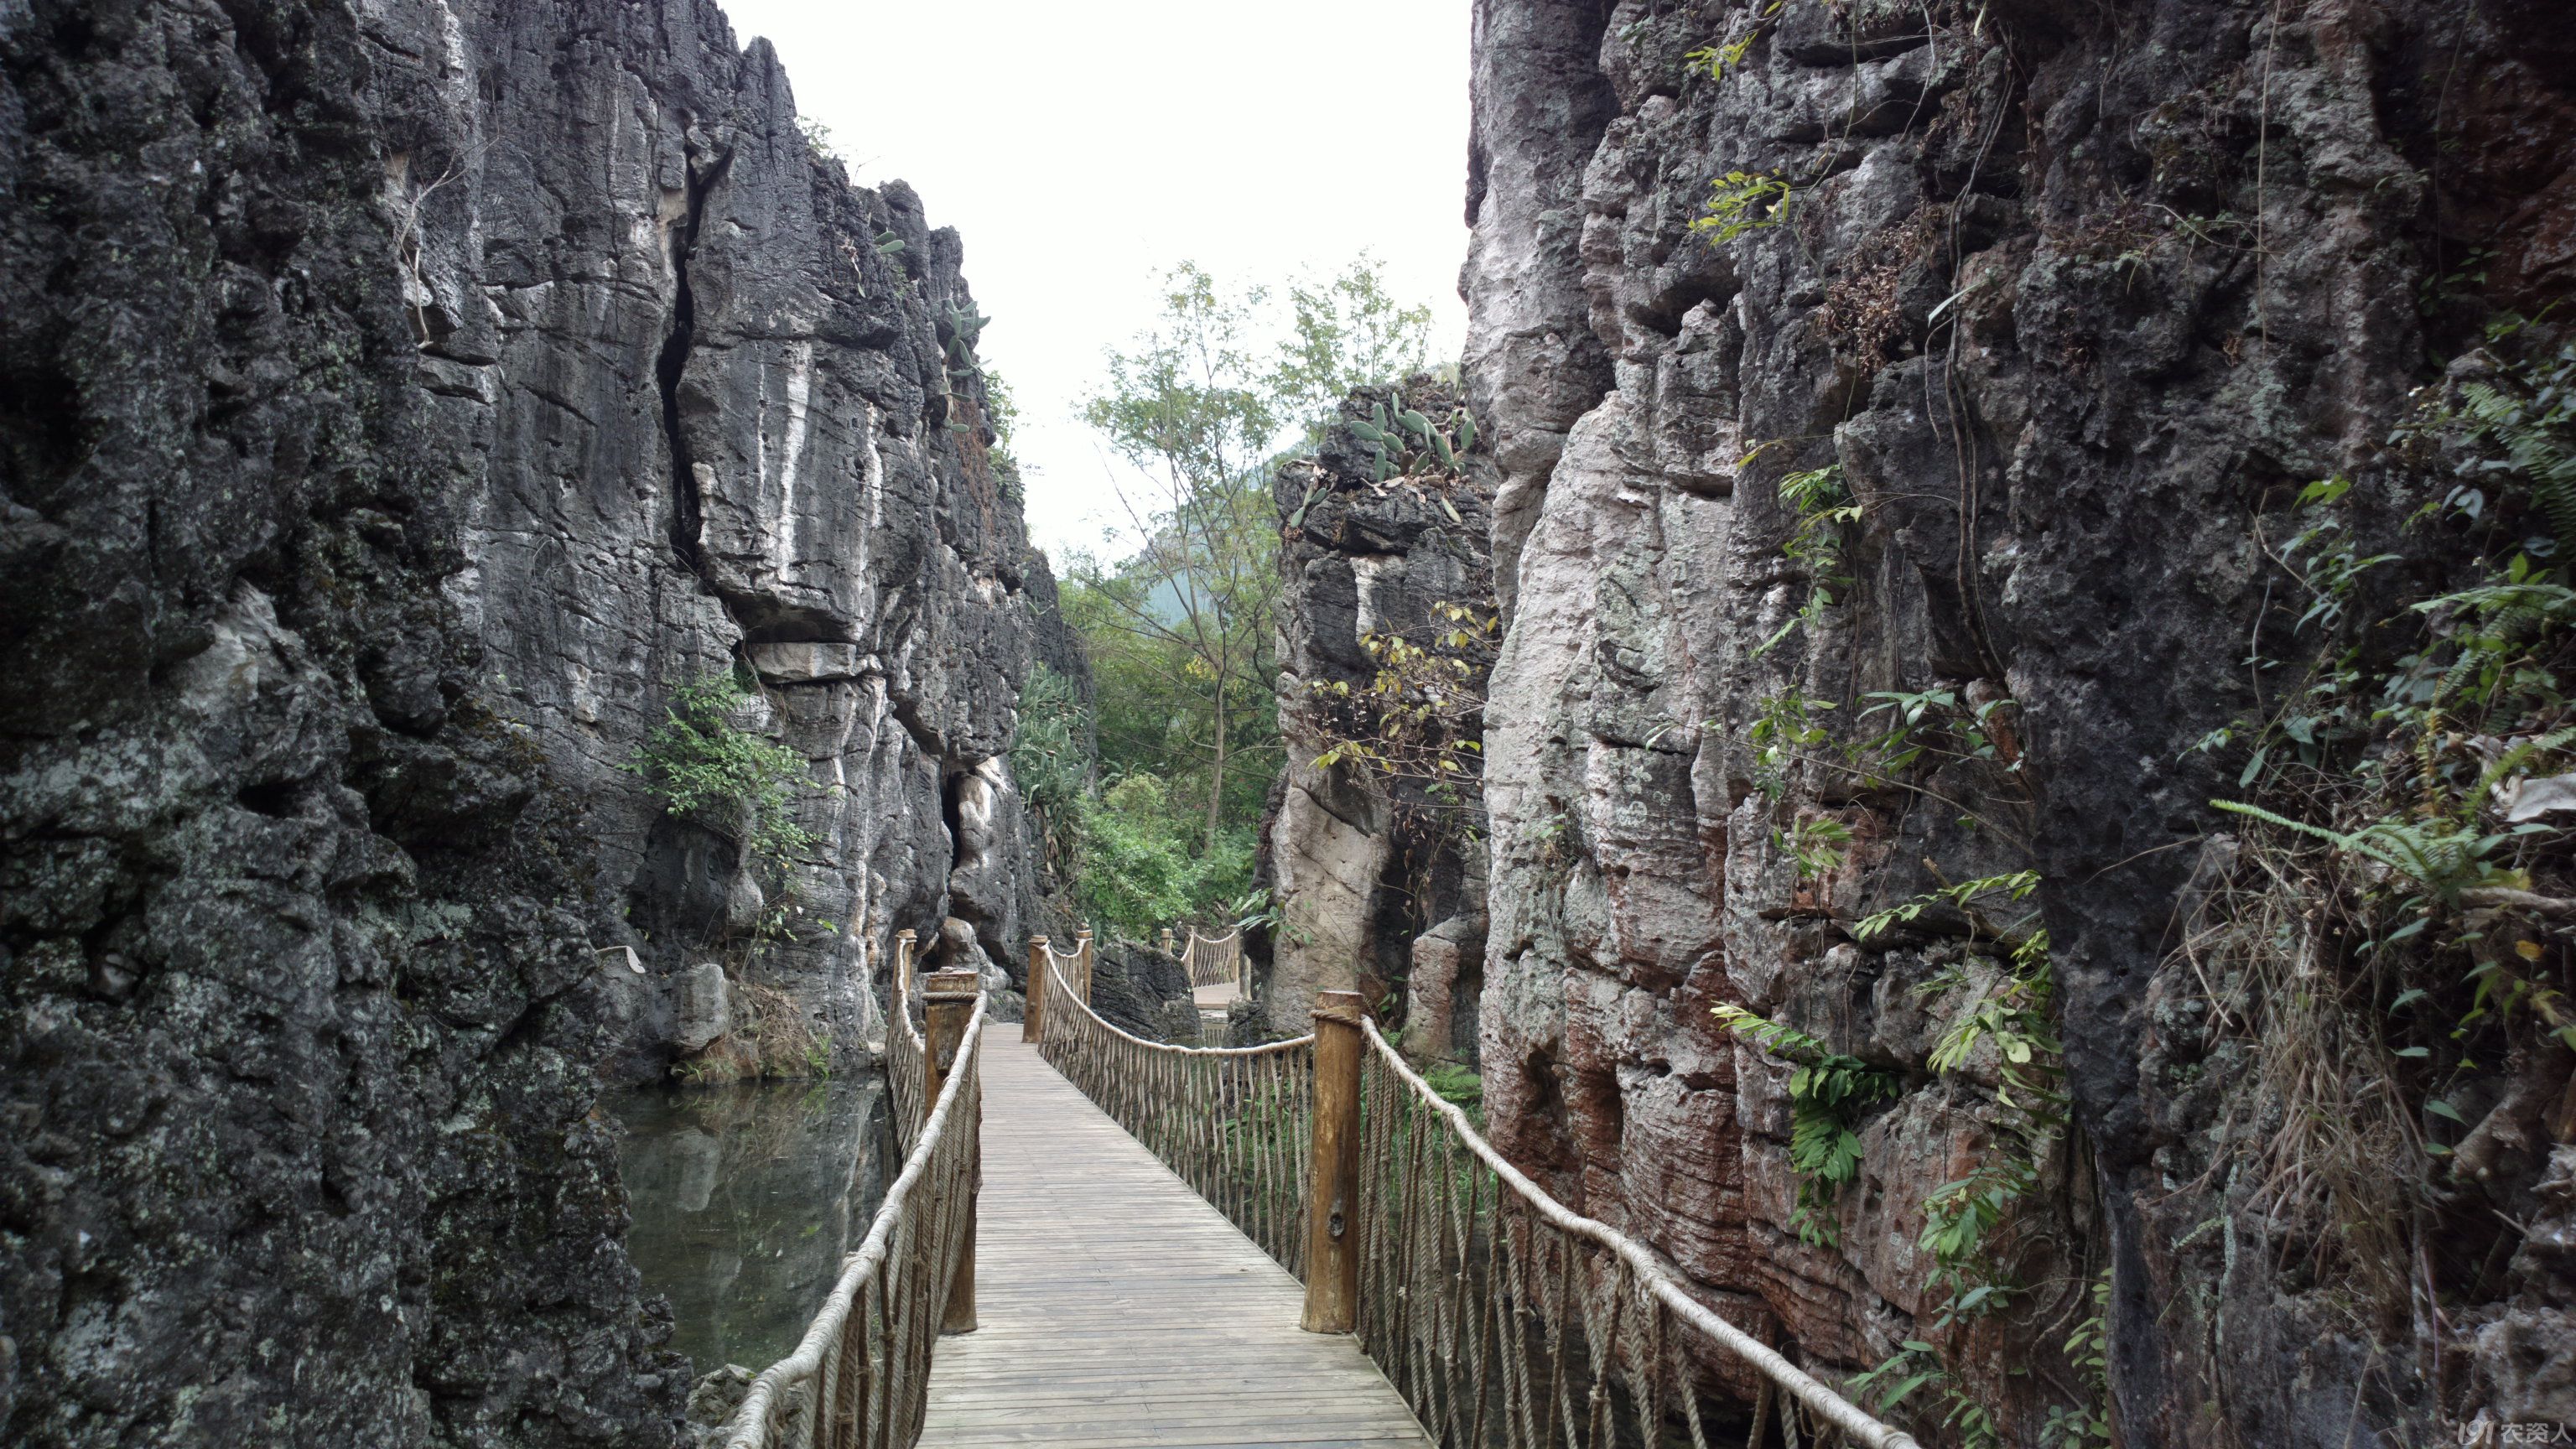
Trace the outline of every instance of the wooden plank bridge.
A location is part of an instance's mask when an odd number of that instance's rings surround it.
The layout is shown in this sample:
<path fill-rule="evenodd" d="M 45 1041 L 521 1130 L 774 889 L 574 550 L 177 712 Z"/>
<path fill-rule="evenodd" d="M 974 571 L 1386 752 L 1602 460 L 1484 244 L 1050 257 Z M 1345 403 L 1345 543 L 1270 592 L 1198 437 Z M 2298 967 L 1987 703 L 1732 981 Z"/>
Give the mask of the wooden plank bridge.
<path fill-rule="evenodd" d="M 1071 1449 L 1140 1449 L 1170 1445 L 1428 1445 L 1405 1402 L 1348 1335 L 1308 1334 L 1297 1328 L 1304 1290 L 1296 1280 L 1040 1057 L 1034 1045 L 996 1038 L 985 1043 L 982 1066 L 985 1116 L 977 1255 L 977 1330 L 941 1340 L 931 1374 L 922 1445 L 953 1449 L 1049 1444 Z"/>
<path fill-rule="evenodd" d="M 1617 1230 L 1567 1209 L 1505 1160 L 1405 1062 L 1348 991 L 1320 994 L 1313 1035 L 1241 1050 L 1183 1046 L 1133 1037 L 1090 1009 L 1093 951 L 1087 930 L 1069 955 L 1031 939 L 1027 1022 L 1018 1033 L 995 1032 L 974 971 L 932 974 L 913 1021 L 912 932 L 899 933 L 886 1053 L 905 1162 L 871 1228 L 794 1352 L 758 1376 L 724 1433 L 728 1449 L 977 1449 L 1286 1445 L 1309 1449 L 1616 1449 L 1633 1444 L 1796 1449 L 1918 1449 L 1905 1431 L 1875 1419 L 1696 1298 L 1661 1258 Z M 1194 936 L 1183 956 L 1198 990 L 1241 984 L 1236 939 Z"/>

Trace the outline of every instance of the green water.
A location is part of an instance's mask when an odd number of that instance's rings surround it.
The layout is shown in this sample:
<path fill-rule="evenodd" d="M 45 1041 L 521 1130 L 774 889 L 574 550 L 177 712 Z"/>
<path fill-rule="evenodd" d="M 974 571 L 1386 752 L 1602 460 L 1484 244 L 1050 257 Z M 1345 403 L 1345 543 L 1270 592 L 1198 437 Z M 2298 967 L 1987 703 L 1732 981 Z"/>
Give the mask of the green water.
<path fill-rule="evenodd" d="M 791 1351 L 838 1276 L 843 1256 L 859 1247 L 883 1194 L 892 1165 L 883 1082 L 873 1075 L 865 1080 L 636 1090 L 612 1094 L 602 1103 L 624 1128 L 619 1157 L 633 1221 L 629 1247 L 649 1293 L 668 1296 L 677 1322 L 671 1347 L 690 1356 L 700 1374 L 730 1362 L 758 1370 Z"/>

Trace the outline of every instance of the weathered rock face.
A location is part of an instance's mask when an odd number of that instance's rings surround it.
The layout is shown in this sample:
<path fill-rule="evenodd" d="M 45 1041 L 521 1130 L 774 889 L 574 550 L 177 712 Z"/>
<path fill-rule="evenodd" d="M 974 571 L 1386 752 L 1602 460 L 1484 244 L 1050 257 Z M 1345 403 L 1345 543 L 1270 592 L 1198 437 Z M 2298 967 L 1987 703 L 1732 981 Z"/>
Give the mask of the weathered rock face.
<path fill-rule="evenodd" d="M 854 190 L 805 141 L 776 61 L 763 47 L 739 57 L 712 4 L 623 12 L 594 35 L 562 15 L 495 7 L 450 37 L 433 26 L 388 41 L 423 57 L 405 131 L 389 138 L 385 208 L 414 223 L 409 287 L 440 456 L 470 507 L 453 594 L 486 646 L 485 676 L 534 730 L 561 782 L 594 806 L 593 908 L 625 923 L 653 982 L 719 957 L 733 974 L 786 992 L 845 1062 L 877 1029 L 866 944 L 962 918 L 994 959 L 1011 955 L 1027 868 L 1015 797 L 1002 761 L 1030 651 L 1029 556 L 1012 478 L 996 470 L 970 350 L 982 323 L 960 277 L 958 238 L 930 230 L 910 189 Z M 797 796 L 793 814 L 815 843 L 773 874 L 716 831 L 673 816 L 624 768 L 657 725 L 671 691 L 741 660 L 765 686 L 747 722 L 812 760 L 820 788 Z M 648 988 L 634 1004 L 628 1060 L 655 1067 L 666 997 Z"/>
<path fill-rule="evenodd" d="M 1391 404 L 1445 418 L 1455 400 L 1426 377 L 1396 388 L 1366 389 L 1347 401 L 1317 458 L 1286 464 L 1274 483 L 1282 523 L 1279 721 L 1287 761 L 1278 801 L 1263 834 L 1267 879 L 1281 905 L 1282 928 L 1268 933 L 1254 954 L 1257 1012 L 1236 1030 L 1267 1038 L 1305 1032 L 1318 990 L 1357 990 L 1374 1003 L 1396 993 L 1405 1003 L 1405 1045 L 1418 1058 L 1473 1062 L 1485 930 L 1481 800 L 1468 750 L 1462 770 L 1446 779 L 1411 757 L 1391 768 L 1356 757 L 1320 770 L 1314 762 L 1343 741 L 1376 739 L 1382 708 L 1370 702 L 1379 665 L 1362 644 L 1370 635 L 1428 645 L 1438 633 L 1470 632 L 1475 646 L 1442 654 L 1472 664 L 1476 672 L 1449 682 L 1465 697 L 1481 690 L 1489 650 L 1482 625 L 1493 617 L 1490 483 L 1479 470 L 1375 479 L 1375 457 L 1347 425 Z M 1443 604 L 1470 611 L 1464 621 L 1440 616 Z"/>
<path fill-rule="evenodd" d="M 1478 3 L 1466 387 L 1495 444 L 1497 585 L 1511 612 L 1486 711 L 1492 914 L 1481 1025 L 1487 1106 L 1498 1144 L 1572 1203 L 1653 1243 L 1745 1324 L 1845 1371 L 1925 1338 L 2017 1444 L 2090 1391 L 2060 1349 L 2108 1270 L 2112 1401 L 2127 1444 L 2317 1445 L 2429 1436 L 2439 1405 L 2427 1358 L 2358 1330 L 2326 1291 L 2267 1260 L 2250 1196 L 2208 1192 L 2203 1065 L 2148 1029 L 2151 992 L 2183 997 L 2168 960 L 2220 776 L 2191 745 L 2249 708 L 2244 640 L 2267 606 L 2256 530 L 2308 480 L 2366 472 L 2430 366 L 2417 305 L 2439 257 L 2492 247 L 2489 295 L 2528 313 L 2570 283 L 2569 21 L 2502 3 L 2431 15 L 2376 3 L 1938 6 Z M 1996 1154 L 1998 1061 L 1935 1076 L 1931 1048 L 2002 980 L 2004 947 L 1953 911 L 1860 941 L 1856 920 L 1945 884 L 2030 868 L 2052 940 L 2076 1135 L 2035 1164 L 2009 1311 L 1936 1333 L 1925 1200 Z M 1739 1003 L 1894 1075 L 1898 1094 L 1863 1116 L 1863 1160 L 1826 1243 L 1794 1233 L 1786 1068 L 1720 1026 L 1717 1004 Z M 1808 761 L 1895 723 L 1872 693 L 1936 691 L 1986 723 L 1982 749 L 1875 789 Z M 2477 1364 L 2504 1417 L 2566 1417 L 2564 1349 L 2538 1350 L 2567 1294 L 2531 1248 L 2510 1280 L 2533 1306 Z M 1838 559 L 1785 553 L 1806 520 L 1777 493 L 1784 474 L 1830 469 L 1848 507 Z M 1744 231 L 1717 244 L 1685 230 L 1731 172 Z M 1690 52 L 1750 40 L 1717 78 Z M 2479 75 L 2480 100 L 2442 100 L 2452 70 Z M 2496 1295 L 2500 1274 L 2443 1291 Z"/>
<path fill-rule="evenodd" d="M 1185 968 L 1177 957 L 1148 946 L 1117 941 L 1097 942 L 1089 1003 L 1101 1018 L 1143 1039 L 1199 1046 L 1202 1028 Z"/>
<path fill-rule="evenodd" d="M 0 720 L 0 1156 L 0 1437 L 13 1444 L 653 1444 L 671 1436 L 687 1384 L 623 1253 L 624 1209 L 593 1095 L 609 1047 L 637 1074 L 662 1071 L 684 1022 L 679 984 L 720 960 L 769 1022 L 789 1014 L 851 1052 L 871 1021 L 859 941 L 957 916 L 1004 950 L 1029 887 L 1004 753 L 1033 630 L 1019 508 L 988 458 L 959 246 L 901 185 L 860 192 L 809 151 L 769 51 L 738 51 L 714 3 L 267 3 L 0 7 Z M 743 662 L 764 684 L 743 717 L 814 762 L 795 813 L 819 842 L 764 880 L 725 834 L 667 817 L 625 765 L 674 687 Z M 699 990 L 685 1029 L 721 1035 L 747 1018 L 742 997 Z"/>

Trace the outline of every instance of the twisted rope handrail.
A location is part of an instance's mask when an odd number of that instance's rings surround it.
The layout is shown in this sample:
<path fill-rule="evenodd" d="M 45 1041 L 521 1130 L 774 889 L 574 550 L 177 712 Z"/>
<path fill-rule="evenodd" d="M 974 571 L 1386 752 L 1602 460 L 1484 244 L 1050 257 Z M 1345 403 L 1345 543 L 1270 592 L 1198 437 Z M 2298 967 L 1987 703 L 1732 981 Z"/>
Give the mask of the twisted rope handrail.
<path fill-rule="evenodd" d="M 907 1449 L 918 1440 L 925 1413 L 932 1351 L 972 1223 L 972 1194 L 980 1159 L 980 1050 L 988 1002 L 978 998 L 959 1042 L 955 1060 L 861 1246 L 845 1260 L 840 1278 L 793 1353 L 758 1375 L 729 1425 L 728 1449 Z M 889 1026 L 890 1048 L 906 1031 Z M 901 1075 L 890 1049 L 889 1074 Z"/>
<path fill-rule="evenodd" d="M 1312 1111 L 1312 1035 L 1251 1048 L 1195 1048 L 1145 1041 L 1102 1019 L 1066 975 L 1059 957 L 1050 963 L 1039 1047 L 1046 1060 L 1292 1274 L 1303 1274 Z"/>
<path fill-rule="evenodd" d="M 1058 950 L 1050 940 L 1047 949 L 1051 960 L 1065 970 L 1054 973 L 1074 982 L 1083 1001 L 1088 1001 L 1094 976 L 1096 946 L 1092 932 L 1085 930 L 1078 933 L 1075 949 L 1069 952 Z"/>
<path fill-rule="evenodd" d="M 1694 1449 L 1709 1449 L 1686 1336 L 1695 1335 L 1761 1374 L 1753 1437 L 1760 1440 L 1764 1406 L 1777 1392 L 1782 1413 L 1832 1426 L 1866 1449 L 1919 1449 L 1913 1437 L 1873 1418 L 1693 1297 L 1661 1260 L 1625 1234 L 1564 1207 L 1493 1150 L 1458 1107 L 1441 1098 L 1376 1028 L 1365 1021 L 1361 1137 L 1359 1339 L 1444 1449 L 1609 1448 L 1620 1441 L 1615 1411 L 1622 1400 L 1645 1444 L 1663 1443 L 1667 1411 L 1677 1407 Z"/>

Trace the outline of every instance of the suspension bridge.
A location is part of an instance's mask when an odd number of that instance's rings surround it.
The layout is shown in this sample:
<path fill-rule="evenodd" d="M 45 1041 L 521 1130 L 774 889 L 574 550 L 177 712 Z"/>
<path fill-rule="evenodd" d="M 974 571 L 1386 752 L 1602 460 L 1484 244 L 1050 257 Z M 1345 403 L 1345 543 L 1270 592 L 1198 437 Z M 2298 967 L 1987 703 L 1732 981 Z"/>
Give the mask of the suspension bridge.
<path fill-rule="evenodd" d="M 1622 1233 L 1567 1209 L 1510 1165 L 1406 1063 L 1349 992 L 1320 993 L 1311 1034 L 1261 1047 L 1191 1047 L 1142 1040 L 1105 1020 L 1089 1004 L 1096 949 L 1085 931 L 1070 954 L 1032 938 L 1025 1019 L 1015 1041 L 993 1030 L 975 972 L 914 973 L 910 931 L 898 937 L 886 1058 L 905 1161 L 865 1239 L 791 1355 L 760 1374 L 725 1432 L 727 1449 L 995 1449 L 1039 1443 L 1090 1449 L 1273 1445 L 1462 1449 L 1919 1448 L 1909 1435 L 1873 1418 L 1691 1294 L 1661 1259 Z M 1192 936 L 1179 953 L 1201 1000 L 1243 987 L 1239 940 Z"/>

